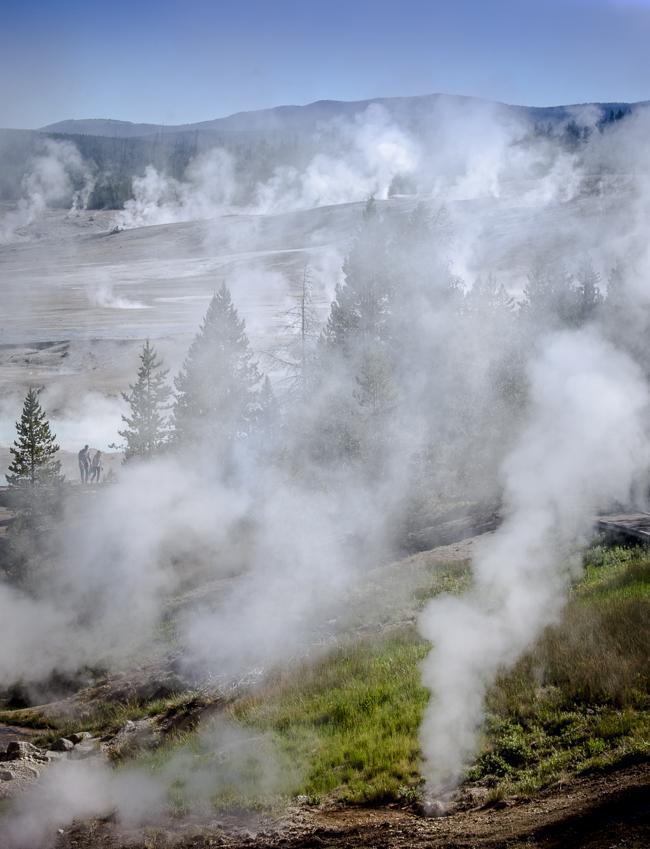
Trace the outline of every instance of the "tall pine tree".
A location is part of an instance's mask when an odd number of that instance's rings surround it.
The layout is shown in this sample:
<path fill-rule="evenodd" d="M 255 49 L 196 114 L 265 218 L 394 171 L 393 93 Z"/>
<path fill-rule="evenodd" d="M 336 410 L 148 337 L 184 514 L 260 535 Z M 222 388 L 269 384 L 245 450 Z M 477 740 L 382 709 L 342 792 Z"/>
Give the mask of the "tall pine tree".
<path fill-rule="evenodd" d="M 170 399 L 171 391 L 165 380 L 169 370 L 161 370 L 162 360 L 156 361 L 156 351 L 147 338 L 140 356 L 142 363 L 138 371 L 138 378 L 135 385 L 130 385 L 131 394 L 121 393 L 123 398 L 131 406 L 131 417 L 122 415 L 122 419 L 128 426 L 125 430 L 117 432 L 126 440 L 124 458 L 124 463 L 137 459 L 149 459 L 164 449 L 168 434 L 166 418 L 162 413 Z"/>
<path fill-rule="evenodd" d="M 581 262 L 576 275 L 577 285 L 577 323 L 582 324 L 587 322 L 595 317 L 603 303 L 604 299 L 600 289 L 600 274 L 594 270 L 590 257 L 585 256 Z"/>
<path fill-rule="evenodd" d="M 347 358 L 362 356 L 387 338 L 389 312 L 392 293 L 392 282 L 389 270 L 389 241 L 387 229 L 379 216 L 374 199 L 370 198 L 366 204 L 363 217 L 363 225 L 343 265 L 345 282 L 336 286 L 336 298 L 331 306 L 331 310 L 324 333 L 324 338 L 328 345 L 338 350 Z"/>
<path fill-rule="evenodd" d="M 578 323 L 577 308 L 577 291 L 573 284 L 573 279 L 562 262 L 551 260 L 542 254 L 537 254 L 533 259 L 528 275 L 528 281 L 524 288 L 524 297 L 520 305 L 519 315 L 529 322 L 530 326 L 536 330 L 557 329 L 574 326 Z"/>
<path fill-rule="evenodd" d="M 261 379 L 245 330 L 245 321 L 239 318 L 228 289 L 224 283 L 211 302 L 200 330 L 192 344 L 181 371 L 175 379 L 176 397 L 172 419 L 174 441 L 182 447 L 213 446 L 219 450 L 253 433 L 259 413 L 258 385 Z"/>
<path fill-rule="evenodd" d="M 22 512 L 26 520 L 33 524 L 37 523 L 39 518 L 56 513 L 61 504 L 61 489 L 65 479 L 60 473 L 61 463 L 55 457 L 60 448 L 55 442 L 56 435 L 51 433 L 49 422 L 38 401 L 36 392 L 31 388 L 25 399 L 21 419 L 16 424 L 18 438 L 10 449 L 13 459 L 9 467 L 6 477 L 9 487 L 12 507 Z"/>

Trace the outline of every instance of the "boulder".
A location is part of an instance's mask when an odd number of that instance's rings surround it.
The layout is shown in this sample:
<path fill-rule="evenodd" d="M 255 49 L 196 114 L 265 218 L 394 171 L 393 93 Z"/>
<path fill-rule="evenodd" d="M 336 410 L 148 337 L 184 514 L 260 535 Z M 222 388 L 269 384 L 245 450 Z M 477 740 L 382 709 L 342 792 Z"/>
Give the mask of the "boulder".
<path fill-rule="evenodd" d="M 73 749 L 75 744 L 70 739 L 66 738 L 60 738 L 50 745 L 49 750 L 56 752 L 65 752 L 69 751 Z"/>
<path fill-rule="evenodd" d="M 89 732 L 83 731 L 84 732 L 75 733 L 68 735 L 67 739 L 76 745 L 80 743 L 85 740 L 92 738 L 92 736 Z"/>
<path fill-rule="evenodd" d="M 38 748 L 27 742 L 23 741 L 11 741 L 8 745 L 6 754 L 3 758 L 3 760 L 16 760 L 29 757 L 40 752 Z"/>

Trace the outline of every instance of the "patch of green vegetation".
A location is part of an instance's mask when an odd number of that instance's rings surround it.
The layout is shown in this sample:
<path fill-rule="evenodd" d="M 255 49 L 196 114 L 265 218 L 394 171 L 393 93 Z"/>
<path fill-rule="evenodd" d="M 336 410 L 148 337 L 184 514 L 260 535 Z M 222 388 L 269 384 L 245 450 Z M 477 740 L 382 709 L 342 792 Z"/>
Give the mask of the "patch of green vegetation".
<path fill-rule="evenodd" d="M 418 768 L 420 756 L 417 732 L 429 694 L 420 682 L 418 664 L 428 652 L 428 645 L 410 628 L 374 642 L 362 641 L 337 651 L 313 666 L 306 667 L 249 698 L 238 702 L 231 713 L 238 722 L 271 735 L 276 748 L 297 766 L 304 779 L 294 790 L 309 797 L 319 797 L 334 791 L 340 800 L 352 803 L 371 803 L 399 798 L 402 788 L 420 782 Z"/>
<path fill-rule="evenodd" d="M 397 563 L 392 563 L 369 571 L 355 591 L 351 599 L 349 622 L 338 624 L 342 627 L 341 636 L 350 639 L 368 632 L 374 628 L 401 627 L 415 619 L 428 600 L 442 593 L 458 595 L 470 588 L 472 583 L 472 574 L 469 559 L 441 561 L 431 552 L 421 552 Z"/>
<path fill-rule="evenodd" d="M 121 769 L 139 769 L 161 776 L 167 787 L 167 813 L 182 819 L 190 809 L 218 810 L 274 808 L 291 797 L 301 796 L 307 805 L 317 805 L 332 791 L 342 800 L 356 803 L 395 800 L 407 801 L 418 798 L 420 753 L 417 732 L 429 694 L 421 684 L 418 665 L 429 649 L 411 626 L 395 626 L 416 613 L 428 599 L 442 592 L 460 593 L 471 583 L 469 561 L 440 561 L 423 552 L 402 563 L 382 567 L 370 576 L 358 601 L 355 620 L 346 631 L 350 642 L 319 661 L 288 673 L 279 671 L 265 689 L 235 703 L 229 712 L 226 732 L 223 717 L 203 723 L 199 732 L 171 733 L 155 751 L 119 749 L 112 762 Z M 126 704 L 103 703 L 85 722 L 64 730 L 116 730 L 127 721 L 160 714 L 175 705 L 179 716 L 191 706 L 188 694 L 154 702 L 133 701 Z M 358 638 L 356 626 L 393 625 L 381 639 Z"/>
<path fill-rule="evenodd" d="M 421 789 L 418 730 L 429 692 L 420 684 L 419 664 L 430 648 L 411 627 L 387 628 L 380 638 L 359 638 L 350 623 L 348 643 L 316 662 L 288 671 L 279 669 L 264 689 L 233 703 L 226 713 L 202 724 L 200 732 L 171 733 L 160 748 L 116 759 L 120 769 L 143 769 L 162 777 L 168 789 L 166 808 L 171 815 L 182 819 L 190 809 L 220 810 L 273 808 L 291 796 L 300 796 L 306 804 L 318 804 L 328 795 L 348 803 L 415 802 Z M 487 780 L 491 803 L 511 794 L 530 794 L 574 774 L 606 771 L 650 757 L 650 557 L 643 550 L 607 546 L 599 542 L 584 553 L 585 570 L 568 593 L 568 603 L 560 623 L 545 631 L 535 648 L 522 657 L 514 669 L 501 673 L 486 700 L 487 719 L 479 756 L 467 776 L 472 781 Z M 472 585 L 467 561 L 440 563 L 423 555 L 375 571 L 357 610 L 372 610 L 370 622 L 389 622 L 417 609 L 440 592 L 458 593 Z M 124 704 L 105 702 L 83 720 L 61 726 L 40 738 L 45 742 L 75 730 L 110 731 L 134 720 L 175 709 L 179 716 L 192 707 L 189 693 L 155 701 L 137 700 Z M 390 587 L 401 578 L 406 591 L 395 595 L 393 609 L 389 605 Z"/>
<path fill-rule="evenodd" d="M 560 624 L 546 630 L 535 649 L 523 656 L 514 669 L 501 675 L 487 698 L 488 716 L 480 758 L 467 776 L 473 781 L 492 775 L 504 792 L 528 794 L 573 774 L 604 771 L 649 757 L 650 708 L 650 558 L 644 550 L 598 545 L 585 552 L 585 573 L 569 593 L 569 603 Z"/>
<path fill-rule="evenodd" d="M 35 745 L 48 745 L 63 736 L 84 731 L 92 733 L 105 732 L 116 732 L 125 725 L 127 721 L 136 721 L 146 717 L 159 715 L 171 709 L 185 706 L 190 697 L 186 693 L 171 696 L 167 698 L 149 701 L 142 699 L 134 699 L 124 702 L 106 701 L 89 709 L 85 714 L 73 717 L 60 719 L 38 727 L 47 728 L 47 732 L 35 738 Z"/>
<path fill-rule="evenodd" d="M 13 726 L 39 730 L 52 728 L 52 724 L 44 717 L 29 708 L 24 710 L 16 710 L 0 712 L 0 723 Z"/>

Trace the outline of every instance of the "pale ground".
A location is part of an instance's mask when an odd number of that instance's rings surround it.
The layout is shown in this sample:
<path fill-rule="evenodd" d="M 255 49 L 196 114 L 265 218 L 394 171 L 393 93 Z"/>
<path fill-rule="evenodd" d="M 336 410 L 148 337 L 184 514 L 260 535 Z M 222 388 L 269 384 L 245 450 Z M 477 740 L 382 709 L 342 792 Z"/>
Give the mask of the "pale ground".
<path fill-rule="evenodd" d="M 0 475 L 5 471 L 24 395 L 29 387 L 41 390 L 41 400 L 62 448 L 71 453 L 65 460 L 69 477 L 76 477 L 75 453 L 85 444 L 105 450 L 118 436 L 122 413 L 128 411 L 119 395 L 135 380 L 142 343 L 149 336 L 173 374 L 178 371 L 214 293 L 225 280 L 256 351 L 267 350 L 281 323 L 279 313 L 293 304 L 290 295 L 297 291 L 305 263 L 310 265 L 315 297 L 325 320 L 345 255 L 360 223 L 363 202 L 271 216 L 245 215 L 146 227 L 114 233 L 114 211 L 69 213 L 53 209 L 16 235 L 17 241 L 0 247 Z M 618 185 L 564 204 L 530 205 L 531 185 L 506 186 L 503 198 L 452 201 L 447 206 L 453 231 L 452 268 L 469 283 L 492 269 L 514 294 L 521 294 L 532 252 L 545 245 L 559 249 L 571 244 L 577 262 L 586 249 L 603 270 L 614 264 L 614 252 L 630 225 L 620 211 L 629 208 L 630 191 Z M 388 203 L 395 212 L 409 212 L 422 197 L 397 197 Z M 0 203 L 0 217 L 13 208 Z M 424 198 L 435 212 L 440 202 Z"/>

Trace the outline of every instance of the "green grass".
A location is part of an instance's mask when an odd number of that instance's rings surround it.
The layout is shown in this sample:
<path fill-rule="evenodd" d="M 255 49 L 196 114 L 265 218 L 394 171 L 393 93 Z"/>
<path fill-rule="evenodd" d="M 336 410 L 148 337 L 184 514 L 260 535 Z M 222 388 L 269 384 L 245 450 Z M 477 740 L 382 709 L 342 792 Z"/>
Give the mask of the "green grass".
<path fill-rule="evenodd" d="M 513 793 L 528 794 L 570 775 L 609 770 L 626 763 L 650 757 L 650 599 L 650 556 L 640 549 L 612 548 L 600 545 L 585 552 L 585 573 L 569 594 L 569 602 L 560 624 L 546 630 L 534 650 L 523 656 L 513 670 L 502 673 L 487 698 L 488 720 L 479 761 L 469 772 L 469 779 L 476 780 L 490 776 Z"/>
<path fill-rule="evenodd" d="M 406 622 L 415 620 L 418 613 L 429 599 L 441 593 L 460 594 L 471 587 L 472 576 L 468 559 L 442 561 L 436 558 L 433 552 L 422 552 L 395 563 L 387 564 L 368 571 L 350 596 L 349 610 L 346 620 L 338 620 L 339 633 L 342 639 L 349 640 L 371 631 L 402 626 Z"/>
<path fill-rule="evenodd" d="M 418 730 L 429 693 L 420 684 L 419 664 L 430 648 L 409 623 L 428 599 L 442 592 L 461 593 L 472 584 L 467 561 L 441 563 L 426 553 L 371 571 L 357 597 L 354 616 L 344 623 L 338 648 L 303 667 L 277 671 L 262 689 L 231 704 L 225 713 L 204 724 L 199 733 L 174 734 L 157 750 L 118 759 L 118 769 L 139 769 L 162 778 L 168 788 L 166 807 L 171 816 L 184 817 L 189 810 L 273 807 L 283 800 L 300 795 L 307 804 L 317 804 L 327 796 L 347 803 L 414 802 L 421 782 Z M 642 550 L 593 544 L 583 555 L 585 570 L 568 592 L 568 602 L 560 623 L 544 632 L 535 648 L 522 657 L 512 670 L 502 672 L 486 698 L 487 719 L 477 758 L 468 775 L 469 780 L 487 782 L 492 801 L 511 794 L 527 795 L 574 774 L 607 771 L 650 756 L 650 557 Z M 126 722 L 181 707 L 191 698 L 187 693 L 154 702 L 105 703 L 84 718 L 44 732 L 42 743 L 76 730 L 115 731 Z"/>
<path fill-rule="evenodd" d="M 6 711 L 0 712 L 0 723 L 13 726 L 37 730 L 44 730 L 52 727 L 52 723 L 38 713 L 30 709 Z"/>
<path fill-rule="evenodd" d="M 85 731 L 95 734 L 100 733 L 116 732 L 125 725 L 127 721 L 136 721 L 143 718 L 162 714 L 172 708 L 182 708 L 190 698 L 187 693 L 180 693 L 166 698 L 149 701 L 142 699 L 133 699 L 126 702 L 107 701 L 92 707 L 83 716 L 65 717 L 55 720 L 43 720 L 43 724 L 30 726 L 43 729 L 43 734 L 37 736 L 33 742 L 37 745 L 45 746 L 64 736 Z M 0 716 L 0 721 L 7 721 L 12 714 L 5 714 L 6 720 Z"/>
<path fill-rule="evenodd" d="M 340 800 L 352 803 L 369 803 L 399 798 L 400 788 L 419 782 L 419 750 L 417 731 L 429 694 L 420 683 L 418 664 L 428 651 L 428 646 L 411 628 L 376 641 L 362 641 L 338 650 L 314 666 L 306 667 L 286 680 L 280 679 L 262 692 L 239 703 L 233 709 L 233 717 L 245 725 L 258 728 L 270 735 L 279 751 L 297 765 L 304 778 L 300 786 L 293 789 L 310 798 L 334 792 Z"/>

